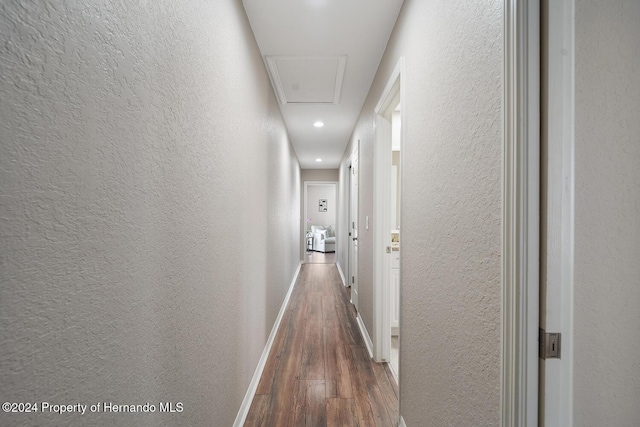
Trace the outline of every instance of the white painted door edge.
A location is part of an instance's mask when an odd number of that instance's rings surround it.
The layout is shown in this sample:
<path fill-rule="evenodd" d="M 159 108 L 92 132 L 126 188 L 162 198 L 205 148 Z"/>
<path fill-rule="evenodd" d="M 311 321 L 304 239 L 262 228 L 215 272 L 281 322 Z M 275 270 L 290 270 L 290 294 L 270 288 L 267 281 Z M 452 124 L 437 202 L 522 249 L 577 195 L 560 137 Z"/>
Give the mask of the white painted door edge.
<path fill-rule="evenodd" d="M 562 334 L 561 359 L 544 359 L 544 389 L 540 395 L 543 417 L 539 423 L 549 427 L 573 427 L 573 301 L 574 289 L 575 165 L 575 40 L 575 0 L 547 1 L 548 13 L 548 90 L 551 95 L 548 100 L 548 165 L 547 248 L 553 248 L 553 253 L 547 249 L 546 310 L 541 321 L 547 332 L 558 332 Z"/>
<path fill-rule="evenodd" d="M 502 301 L 501 426 L 506 427 L 538 426 L 538 346 L 539 282 L 538 260 L 539 256 L 539 115 L 539 50 L 540 46 L 539 29 L 539 0 L 504 0 L 504 20 L 503 183 L 502 288 Z"/>
<path fill-rule="evenodd" d="M 294 274 L 289 288 L 268 338 L 257 366 L 235 420 L 232 427 L 242 427 L 246 420 L 261 377 L 268 358 L 269 354 L 282 319 L 287 307 L 291 295 L 298 278 L 302 264 L 300 261 Z"/>
<path fill-rule="evenodd" d="M 391 294 L 390 285 L 390 254 L 386 253 L 386 247 L 390 245 L 390 220 L 389 203 L 391 190 L 390 185 L 391 149 L 392 127 L 380 114 L 376 114 L 375 123 L 374 174 L 374 185 L 373 198 L 374 212 L 373 249 L 374 254 L 373 289 L 374 311 L 373 316 L 374 322 L 373 326 L 374 358 L 377 362 L 390 361 L 391 337 L 391 308 L 389 303 Z"/>

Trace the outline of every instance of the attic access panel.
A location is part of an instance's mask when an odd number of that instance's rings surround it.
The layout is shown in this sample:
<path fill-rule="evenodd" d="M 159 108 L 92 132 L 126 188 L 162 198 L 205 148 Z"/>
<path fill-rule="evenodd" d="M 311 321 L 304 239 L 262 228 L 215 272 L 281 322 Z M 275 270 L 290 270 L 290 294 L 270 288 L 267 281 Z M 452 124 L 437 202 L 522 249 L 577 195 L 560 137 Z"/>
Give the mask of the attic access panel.
<path fill-rule="evenodd" d="M 281 104 L 339 104 L 347 56 L 342 56 L 315 57 L 303 56 L 266 56 L 265 59 L 270 77 L 275 91 Z"/>

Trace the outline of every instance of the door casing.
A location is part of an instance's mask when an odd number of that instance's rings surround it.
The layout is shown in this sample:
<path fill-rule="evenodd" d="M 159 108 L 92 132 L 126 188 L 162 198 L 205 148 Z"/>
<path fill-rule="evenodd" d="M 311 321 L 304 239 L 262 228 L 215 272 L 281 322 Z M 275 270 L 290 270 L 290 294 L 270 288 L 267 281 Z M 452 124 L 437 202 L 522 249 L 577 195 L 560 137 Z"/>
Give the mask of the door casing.
<path fill-rule="evenodd" d="M 538 425 L 538 347 L 539 307 L 539 265 L 540 133 L 540 55 L 540 29 L 539 0 L 505 0 L 503 4 L 504 29 L 503 116 L 503 161 L 502 258 L 502 316 L 501 337 L 502 341 L 501 382 L 501 425 L 510 427 L 525 426 L 533 427 Z"/>
<path fill-rule="evenodd" d="M 304 181 L 303 200 L 303 211 L 304 225 L 301 230 L 302 234 L 301 236 L 302 248 L 302 260 L 304 260 L 304 256 L 306 252 L 306 238 L 307 226 L 306 219 L 310 217 L 311 213 L 308 210 L 308 191 L 309 187 L 318 186 L 333 186 L 336 195 L 335 200 L 331 201 L 336 205 L 331 208 L 339 212 L 338 201 L 338 181 Z M 336 222 L 338 222 L 338 213 L 336 213 Z M 337 251 L 337 245 L 336 248 Z"/>
<path fill-rule="evenodd" d="M 374 193 L 373 200 L 375 216 L 373 240 L 374 250 L 374 306 L 373 357 L 377 362 L 390 361 L 391 337 L 391 316 L 390 255 L 386 250 L 390 243 L 390 220 L 389 202 L 391 195 L 391 148 L 392 130 L 390 120 L 386 117 L 390 109 L 401 103 L 404 88 L 402 78 L 405 58 L 401 57 L 389 78 L 375 109 L 375 131 L 376 135 L 374 153 Z M 401 126 L 405 123 L 406 108 L 400 108 Z M 400 261 L 400 290 L 402 287 L 402 257 Z M 401 148 L 403 145 L 404 132 L 401 132 Z M 402 291 L 400 291 L 400 306 L 402 298 Z M 399 245 L 403 245 L 401 236 Z M 400 155 L 402 164 L 402 149 Z M 400 326 L 400 336 L 403 330 Z M 402 217 L 402 206 L 400 212 Z"/>

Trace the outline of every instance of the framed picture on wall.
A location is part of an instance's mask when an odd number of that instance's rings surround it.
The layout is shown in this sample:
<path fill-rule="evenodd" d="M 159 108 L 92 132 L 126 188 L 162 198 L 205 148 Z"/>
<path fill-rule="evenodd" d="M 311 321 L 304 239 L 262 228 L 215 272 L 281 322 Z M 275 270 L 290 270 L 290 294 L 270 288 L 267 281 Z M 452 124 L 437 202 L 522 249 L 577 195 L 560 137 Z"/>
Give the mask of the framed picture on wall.
<path fill-rule="evenodd" d="M 327 212 L 328 207 L 328 203 L 327 199 L 319 199 L 319 212 Z"/>

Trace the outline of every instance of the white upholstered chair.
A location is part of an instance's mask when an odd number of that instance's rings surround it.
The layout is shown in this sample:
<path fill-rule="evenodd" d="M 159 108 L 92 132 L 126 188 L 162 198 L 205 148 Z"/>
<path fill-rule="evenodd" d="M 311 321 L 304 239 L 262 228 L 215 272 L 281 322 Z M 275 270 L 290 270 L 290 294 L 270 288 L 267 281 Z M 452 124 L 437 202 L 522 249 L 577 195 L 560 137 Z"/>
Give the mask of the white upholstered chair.
<path fill-rule="evenodd" d="M 316 251 L 325 253 L 328 252 L 335 252 L 335 232 L 334 228 L 331 224 L 330 226 L 311 226 L 311 230 L 313 237 L 313 250 Z"/>

